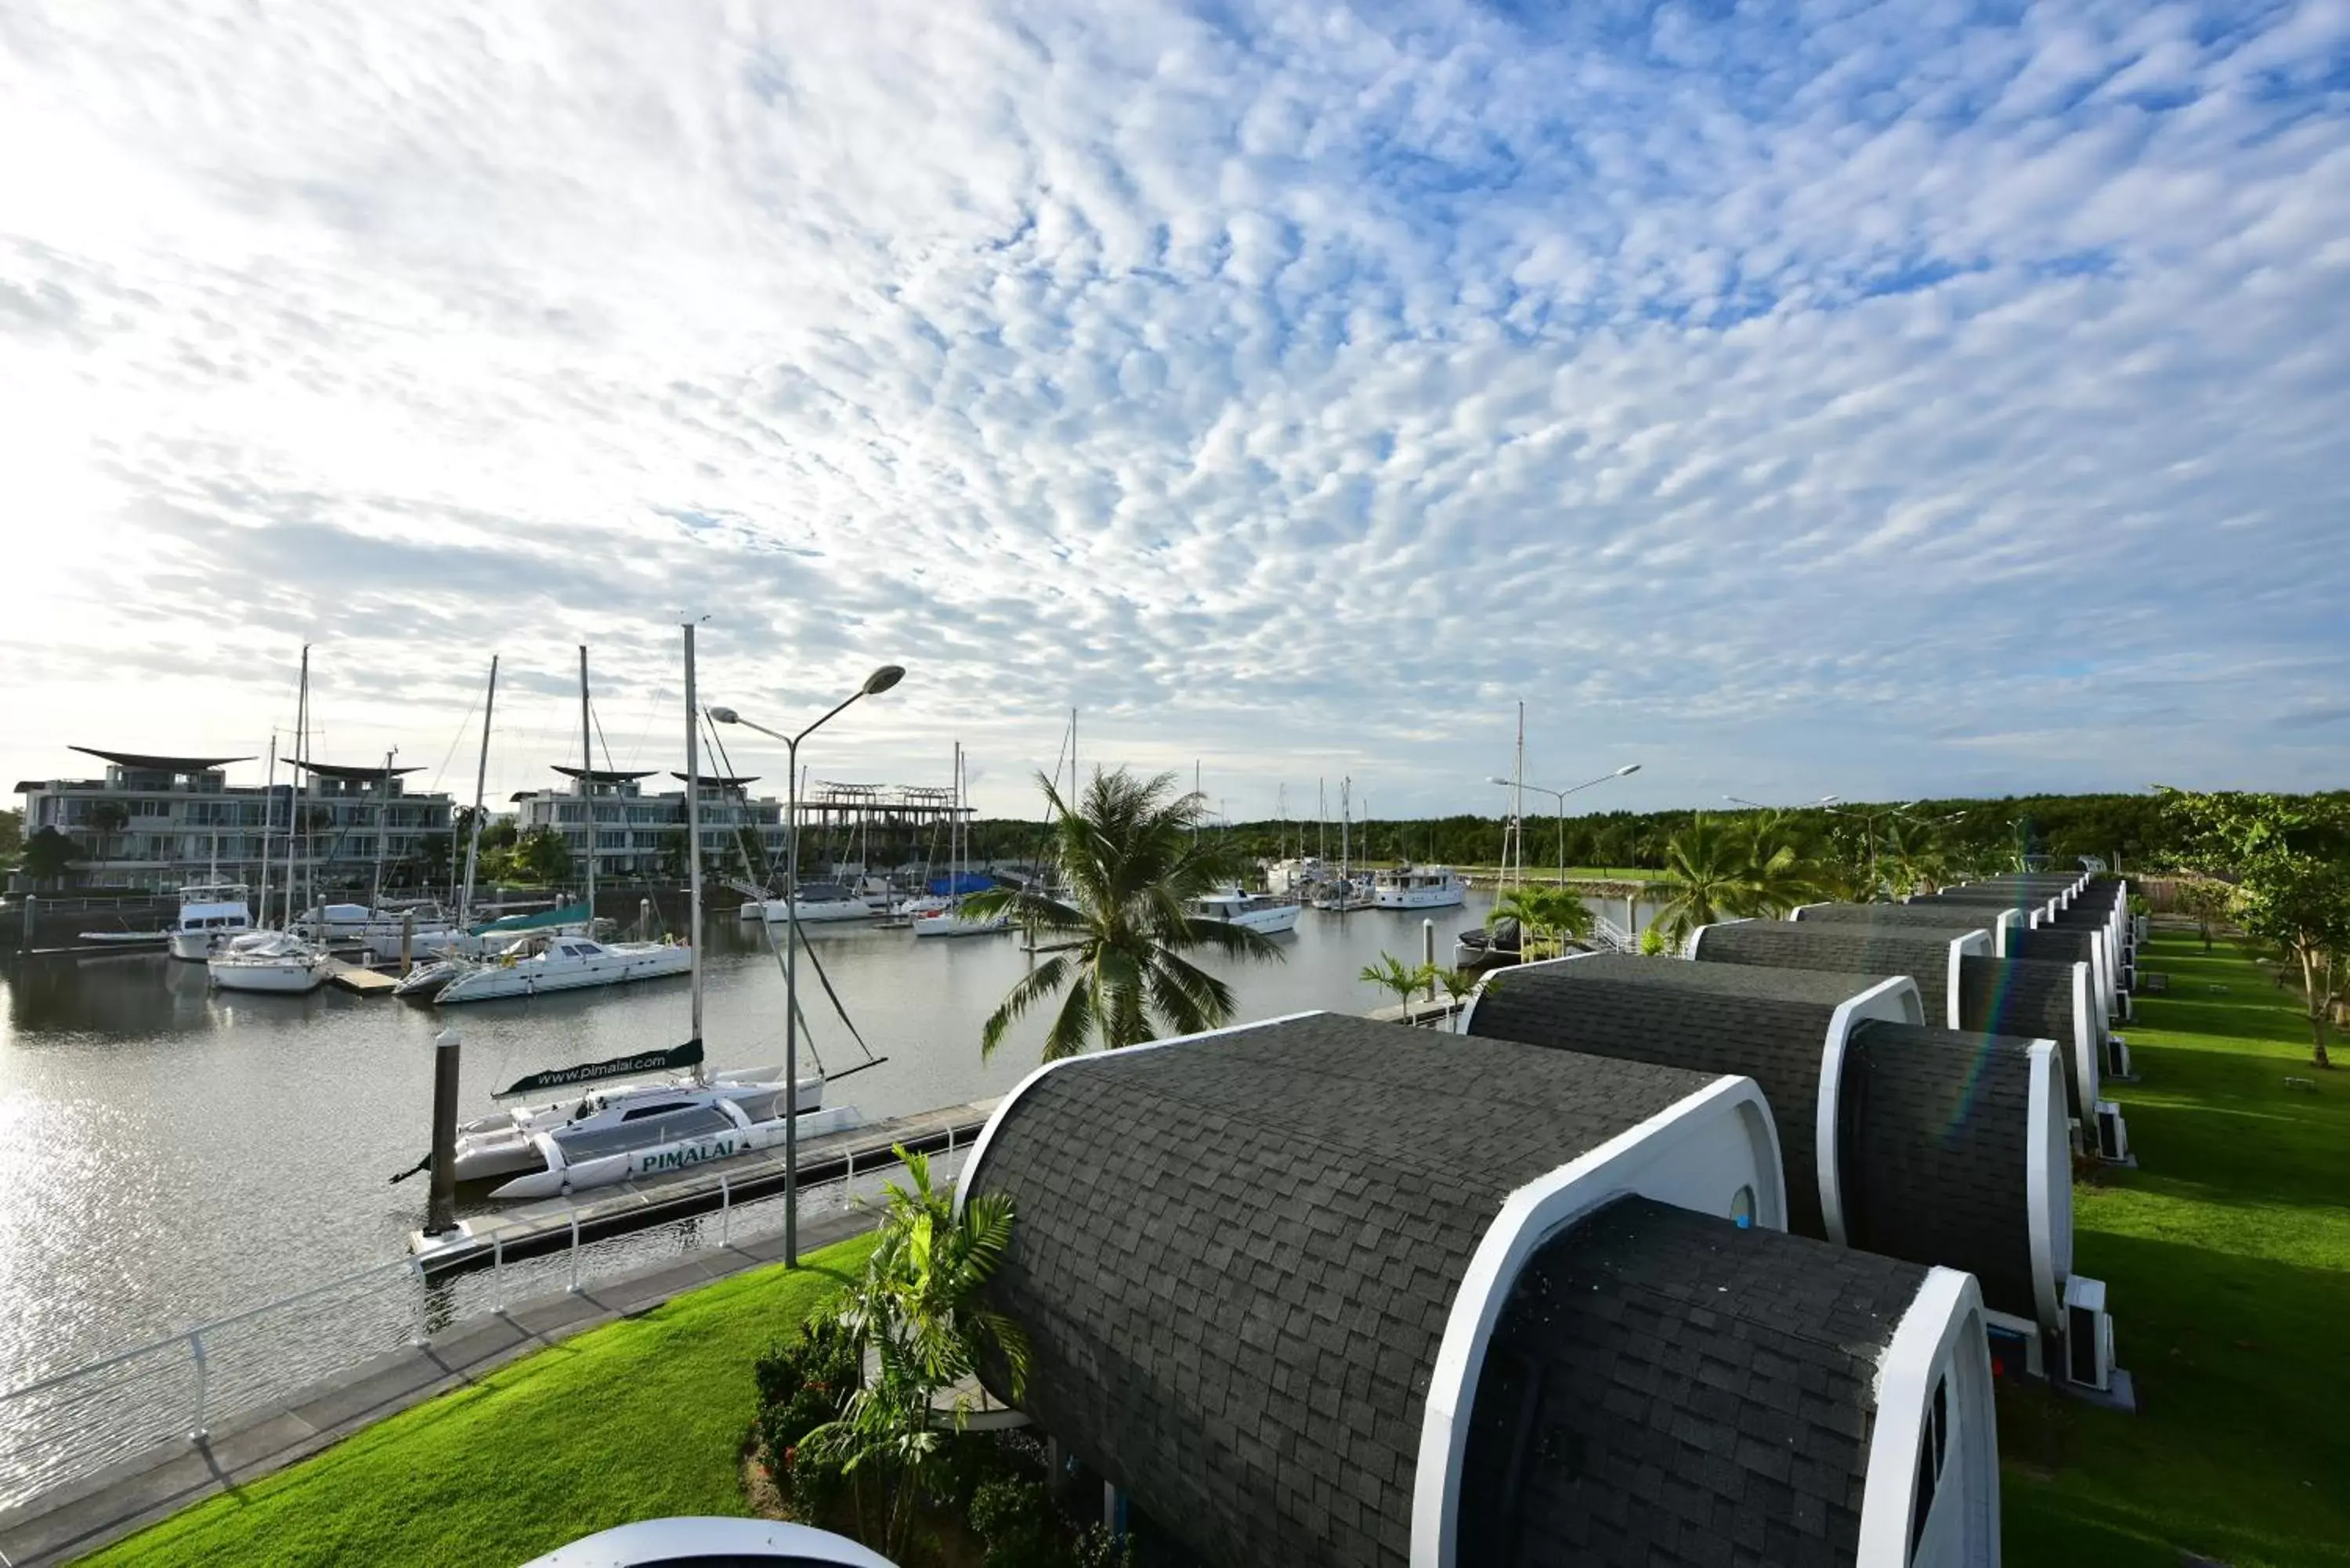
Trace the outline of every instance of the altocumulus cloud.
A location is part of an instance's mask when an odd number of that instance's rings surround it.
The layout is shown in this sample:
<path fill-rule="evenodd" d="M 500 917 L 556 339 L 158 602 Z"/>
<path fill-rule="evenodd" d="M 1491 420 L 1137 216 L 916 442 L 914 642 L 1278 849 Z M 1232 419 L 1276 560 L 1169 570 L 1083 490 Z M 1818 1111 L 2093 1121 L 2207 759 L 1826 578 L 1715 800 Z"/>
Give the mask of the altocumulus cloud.
<path fill-rule="evenodd" d="M 12 613 L 0 631 L 0 768 L 57 772 L 66 741 L 245 751 L 287 713 L 294 646 L 316 640 L 332 750 L 439 753 L 495 649 L 525 673 L 497 774 L 518 785 L 560 749 L 568 644 L 596 645 L 608 733 L 648 765 L 673 763 L 675 617 L 710 613 L 708 689 L 777 722 L 816 708 L 885 655 L 915 671 L 819 772 L 935 775 L 951 732 L 987 758 L 988 805 L 1024 807 L 1017 777 L 1082 704 L 1097 758 L 1207 766 L 1236 811 L 1269 809 L 1273 781 L 1354 773 L 1384 811 L 1465 805 L 1505 757 L 1512 701 L 1529 701 L 1539 772 L 1578 776 L 1637 755 L 1649 766 L 1617 800 L 2225 781 L 2339 784 L 2350 455 L 2350 5 L 1081 5 L 191 7 L 27 2 L 0 11 L 0 435 Z"/>

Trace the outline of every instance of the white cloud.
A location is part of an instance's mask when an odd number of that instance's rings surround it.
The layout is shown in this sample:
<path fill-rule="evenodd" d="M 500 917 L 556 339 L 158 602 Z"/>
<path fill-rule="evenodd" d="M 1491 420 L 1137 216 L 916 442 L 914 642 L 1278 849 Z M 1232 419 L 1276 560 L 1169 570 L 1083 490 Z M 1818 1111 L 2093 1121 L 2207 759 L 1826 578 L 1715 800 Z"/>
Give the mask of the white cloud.
<path fill-rule="evenodd" d="M 0 14 L 0 465 L 12 478 L 0 768 L 64 772 L 67 742 L 250 751 L 289 715 L 293 649 L 314 639 L 332 751 L 442 753 L 496 649 L 546 690 L 507 709 L 494 778 L 515 788 L 577 743 L 561 690 L 576 639 L 595 646 L 608 738 L 657 762 L 676 722 L 675 612 L 712 612 L 704 689 L 758 714 L 816 712 L 881 656 L 910 665 L 907 685 L 840 732 L 819 772 L 935 777 L 956 733 L 988 764 L 983 805 L 1013 811 L 1076 702 L 1097 759 L 1207 763 L 1237 810 L 1268 810 L 1275 781 L 1354 772 L 1387 810 L 1478 804 L 1525 696 L 1537 760 L 1560 774 L 1645 754 L 1625 801 L 2185 782 L 2339 783 L 2325 726 L 2347 674 L 2339 431 L 2350 422 L 2350 160 L 2344 6 L 2310 5 L 2254 16 L 2043 5 L 2001 27 L 1885 5 L 1819 21 L 1669 7 L 1637 28 L 1595 15 L 1268 9 L 1211 20 L 1168 8 L 859 6 L 852 16 L 713 5 L 188 11 L 57 4 Z"/>

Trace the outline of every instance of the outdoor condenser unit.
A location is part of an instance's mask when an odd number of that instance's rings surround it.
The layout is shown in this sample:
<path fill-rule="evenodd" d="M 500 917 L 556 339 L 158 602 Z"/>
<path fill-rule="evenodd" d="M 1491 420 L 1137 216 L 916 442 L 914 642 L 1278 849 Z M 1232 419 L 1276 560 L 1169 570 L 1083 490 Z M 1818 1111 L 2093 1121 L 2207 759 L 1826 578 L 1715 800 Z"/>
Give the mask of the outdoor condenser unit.
<path fill-rule="evenodd" d="M 2075 1273 L 2067 1280 L 2064 1297 L 2066 1330 L 2064 1350 L 2064 1375 L 2072 1383 L 2101 1392 L 2111 1392 L 2115 1365 L 2111 1318 L 2105 1310 L 2106 1288 L 2103 1282 Z"/>
<path fill-rule="evenodd" d="M 2129 1158 L 2126 1124 L 2117 1103 L 2102 1099 L 2095 1102 L 2095 1119 L 2097 1154 L 2101 1159 L 2113 1163 L 2124 1163 Z"/>
<path fill-rule="evenodd" d="M 2126 1081 L 2133 1076 L 2130 1053 L 2126 1038 L 2118 1033 L 2109 1033 L 2106 1038 L 2106 1051 L 2103 1069 L 2104 1075 Z"/>

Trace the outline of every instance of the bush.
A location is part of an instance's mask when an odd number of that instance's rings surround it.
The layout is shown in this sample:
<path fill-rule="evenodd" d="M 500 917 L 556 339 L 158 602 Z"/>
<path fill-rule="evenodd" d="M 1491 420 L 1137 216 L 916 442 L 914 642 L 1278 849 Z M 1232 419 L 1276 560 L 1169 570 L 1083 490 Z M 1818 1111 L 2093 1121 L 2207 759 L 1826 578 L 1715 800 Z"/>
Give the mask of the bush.
<path fill-rule="evenodd" d="M 795 1339 L 773 1342 L 754 1365 L 757 1396 L 756 1435 L 760 1454 L 777 1486 L 806 1508 L 816 1507 L 837 1474 L 837 1467 L 820 1464 L 799 1450 L 806 1438 L 817 1428 L 838 1418 L 858 1379 L 855 1344 L 836 1314 L 826 1310 L 803 1322 Z"/>
<path fill-rule="evenodd" d="M 1665 933 L 1659 928 L 1652 925 L 1641 932 L 1638 941 L 1640 954 L 1654 957 L 1666 955 L 1669 950 Z"/>
<path fill-rule="evenodd" d="M 967 1517 L 985 1547 L 981 1568 L 1062 1568 L 1069 1563 L 1066 1531 L 1056 1521 L 1045 1483 L 1005 1477 L 981 1484 L 972 1494 Z"/>

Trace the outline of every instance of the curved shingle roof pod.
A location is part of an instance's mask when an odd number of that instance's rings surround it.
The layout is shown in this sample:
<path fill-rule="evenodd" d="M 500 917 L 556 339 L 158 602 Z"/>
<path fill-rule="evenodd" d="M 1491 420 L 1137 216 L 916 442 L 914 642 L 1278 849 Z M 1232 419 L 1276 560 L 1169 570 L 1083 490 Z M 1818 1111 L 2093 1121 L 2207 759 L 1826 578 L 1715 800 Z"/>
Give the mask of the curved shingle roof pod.
<path fill-rule="evenodd" d="M 1960 1033 L 1915 1023 L 1906 979 L 1875 1006 L 1848 1005 L 1889 983 L 1880 978 L 1625 957 L 1591 957 L 1523 967 L 1490 977 L 1467 1014 L 1467 1033 L 1753 1077 L 1770 1102 L 1780 1134 L 1792 1231 L 1924 1264 L 1942 1264 L 1978 1275 L 1986 1305 L 2025 1327 L 2062 1328 L 2057 1308 L 2071 1265 L 2071 1161 L 2064 1092 L 2054 1042 Z"/>
<path fill-rule="evenodd" d="M 1908 901 L 1913 904 L 1962 904 L 2019 909 L 2037 919 L 2049 918 L 2059 906 L 2059 898 L 2046 891 L 1972 886 L 1944 888 L 1933 893 L 1914 895 Z"/>
<path fill-rule="evenodd" d="M 2068 1115 L 2086 1125 L 2100 1090 L 2100 1064 L 2105 1045 L 2105 1013 L 2097 1000 L 2090 967 L 2083 962 L 2064 963 L 2040 960 L 1968 957 L 1960 961 L 1960 1028 L 1965 1031 L 2055 1040 L 2064 1074 Z"/>
<path fill-rule="evenodd" d="M 2110 932 L 2102 925 L 2086 928 L 2044 924 L 2029 930 L 2011 944 L 2010 956 L 2043 961 L 2082 962 L 2090 966 L 2093 983 L 2104 1015 L 2110 1019 L 2118 1013 L 2116 978 L 2110 942 Z"/>
<path fill-rule="evenodd" d="M 1998 1563 L 1997 1442 L 1985 1328 L 1972 1279 L 1793 1236 L 1739 1229 L 1715 1218 L 1627 1196 L 1553 1236 L 1519 1276 L 1499 1319 L 1477 1396 L 1457 1552 L 1450 1561 L 1487 1568 L 1562 1564 L 1768 1564 L 1774 1568 Z"/>
<path fill-rule="evenodd" d="M 1820 903 L 1800 906 L 1790 912 L 1788 919 L 1799 923 L 1858 927 L 1897 935 L 1923 927 L 1963 929 L 1979 927 L 1991 933 L 1993 956 L 2006 956 L 2016 933 L 2027 925 L 2020 910 L 1985 909 L 1979 915 L 1962 908 L 1880 903 Z"/>
<path fill-rule="evenodd" d="M 1856 1027 L 1847 1047 L 1839 1122 L 1842 1192 L 1849 1245 L 1891 1257 L 1963 1269 L 1976 1277 L 1987 1309 L 2054 1334 L 2062 1331 L 2061 1300 L 2072 1266 L 2072 1173 L 2066 1099 L 2055 1043 L 1869 1022 Z"/>
<path fill-rule="evenodd" d="M 1525 1047 L 1486 1047 L 1468 1072 L 1457 1038 L 1347 1016 L 1308 1014 L 1155 1045 L 1070 1059 L 1038 1070 L 1002 1101 L 966 1163 L 961 1190 L 1009 1197 L 1016 1210 L 1011 1242 L 985 1296 L 1025 1329 L 1033 1352 L 1022 1407 L 1210 1563 L 1391 1568 L 1419 1561 L 1414 1541 L 1450 1531 L 1444 1498 L 1458 1499 L 1480 1371 L 1501 1303 L 1540 1241 L 1600 1203 L 1628 1191 L 1724 1215 L 1749 1206 L 1759 1226 L 1783 1224 L 1778 1152 L 1762 1093 L 1747 1080 Z"/>
<path fill-rule="evenodd" d="M 1915 981 L 1928 1020 L 1958 1028 L 1957 969 L 1961 956 L 1991 956 L 1993 950 L 1987 921 L 1887 931 L 1776 920 L 1742 920 L 1700 927 L 1689 939 L 1688 956 L 1700 963 L 1731 963 L 1773 968 L 1907 976 Z"/>
<path fill-rule="evenodd" d="M 1773 1108 L 1783 1165 L 1789 1231 L 1815 1238 L 1843 1241 L 1835 1137 L 1844 1044 L 1856 1023 L 1868 1018 L 1915 1024 L 1923 1021 L 1912 982 L 1901 978 L 1693 963 L 1629 955 L 1592 955 L 1511 968 L 1486 977 L 1463 1017 L 1463 1034 L 1752 1078 Z"/>

